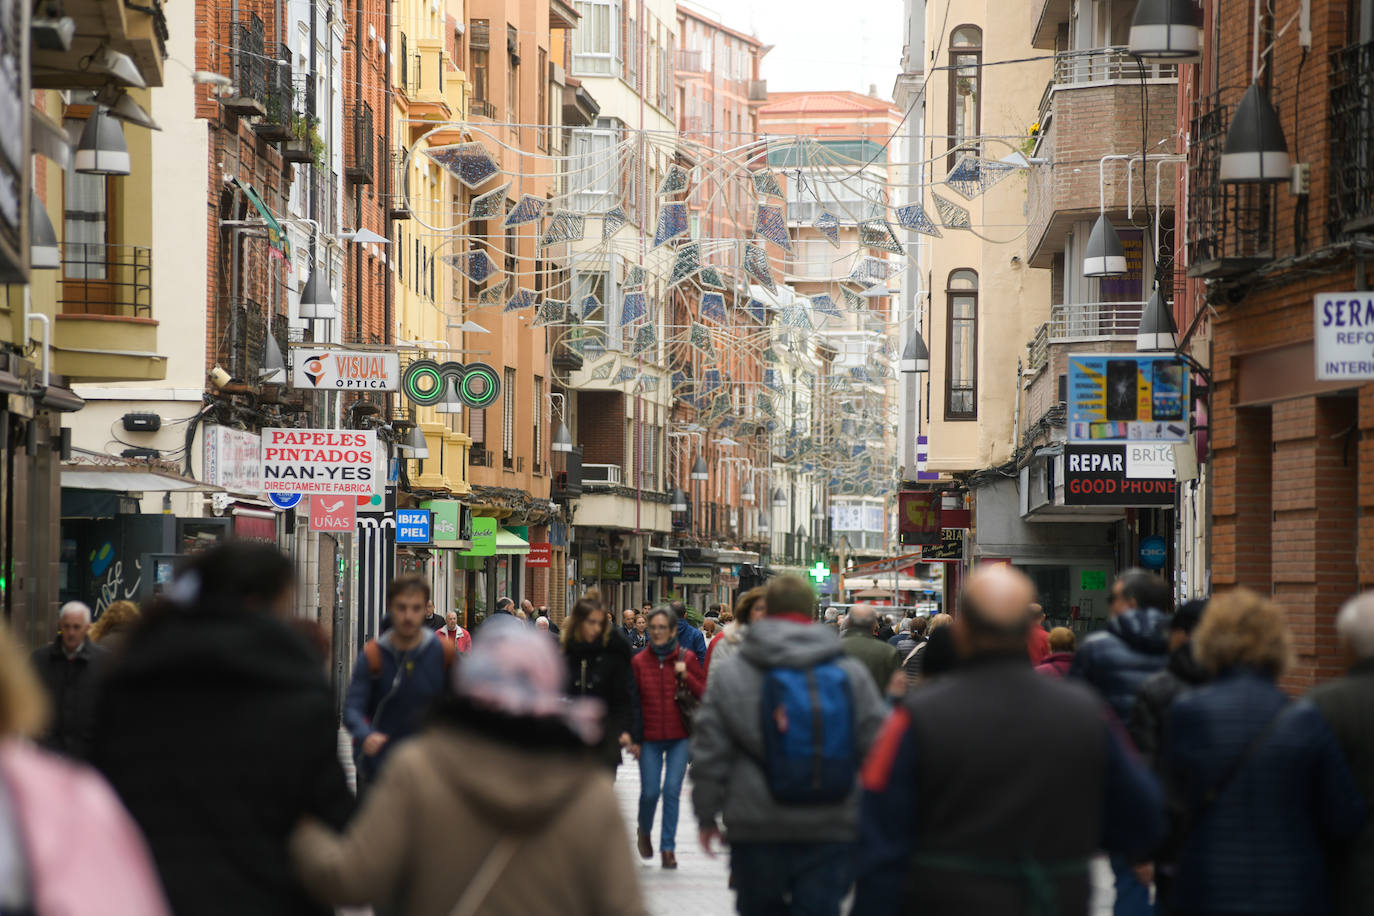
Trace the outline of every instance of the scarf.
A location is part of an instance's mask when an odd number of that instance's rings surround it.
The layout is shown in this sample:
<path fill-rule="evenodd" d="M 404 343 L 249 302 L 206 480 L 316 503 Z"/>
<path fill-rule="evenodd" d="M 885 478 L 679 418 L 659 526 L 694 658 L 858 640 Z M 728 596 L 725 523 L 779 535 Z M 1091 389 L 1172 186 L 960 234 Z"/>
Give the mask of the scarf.
<path fill-rule="evenodd" d="M 677 635 L 674 633 L 670 640 L 662 646 L 658 646 L 649 641 L 648 646 L 660 660 L 665 659 L 677 652 L 678 646 L 678 642 Z"/>

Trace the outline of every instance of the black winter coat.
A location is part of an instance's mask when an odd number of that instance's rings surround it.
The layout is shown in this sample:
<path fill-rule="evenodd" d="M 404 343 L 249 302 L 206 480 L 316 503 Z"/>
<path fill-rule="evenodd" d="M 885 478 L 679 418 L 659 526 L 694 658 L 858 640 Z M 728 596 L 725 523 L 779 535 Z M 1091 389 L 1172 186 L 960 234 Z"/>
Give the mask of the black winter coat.
<path fill-rule="evenodd" d="M 1168 616 L 1156 609 L 1132 608 L 1111 619 L 1105 628 L 1087 637 L 1076 653 L 1069 674 L 1070 678 L 1081 678 L 1095 688 L 1111 706 L 1123 727 L 1129 720 L 1138 690 L 1149 676 L 1164 669 L 1168 663 Z"/>
<path fill-rule="evenodd" d="M 34 651 L 31 661 L 45 687 L 52 706 L 51 724 L 41 743 L 50 749 L 76 759 L 85 759 L 89 753 L 93 723 L 93 708 L 104 666 L 108 659 L 108 651 L 86 639 L 71 660 L 67 659 L 59 637 L 47 646 Z"/>
<path fill-rule="evenodd" d="M 1315 916 L 1333 911 L 1326 850 L 1355 836 L 1365 821 L 1365 806 L 1334 734 L 1311 700 L 1291 703 L 1271 678 L 1238 668 L 1177 698 L 1170 710 L 1161 762 L 1173 796 L 1186 808 L 1191 826 L 1179 855 L 1173 900 L 1178 912 L 1193 914 L 1273 914 Z M 1274 726 L 1209 804 L 1203 802 L 1272 721 Z"/>
<path fill-rule="evenodd" d="M 354 805 L 340 761 L 332 697 L 315 651 L 281 621 L 253 612 L 173 610 L 149 616 L 129 640 L 121 658 L 111 668 L 99 701 L 92 760 L 102 770 L 145 834 L 173 910 L 179 916 L 333 913 L 309 899 L 292 872 L 286 842 L 303 815 L 315 816 L 337 830 L 345 825 Z"/>
<path fill-rule="evenodd" d="M 1339 742 L 1361 793 L 1368 802 L 1374 803 L 1374 659 L 1366 659 L 1353 666 L 1346 676 L 1326 683 L 1314 689 L 1308 697 L 1318 708 Z M 1335 911 L 1342 916 L 1374 916 L 1374 817 L 1367 818 L 1361 831 L 1349 846 L 1341 849 L 1335 860 L 1334 875 Z"/>
<path fill-rule="evenodd" d="M 621 754 L 618 739 L 621 734 L 630 732 L 632 726 L 631 673 L 631 647 L 617 627 L 613 629 L 605 643 L 598 642 L 588 643 L 570 638 L 564 647 L 569 675 L 568 691 L 575 696 L 591 696 L 601 699 L 606 705 L 606 731 L 598 748 L 598 756 L 606 765 L 614 767 L 621 761 Z"/>
<path fill-rule="evenodd" d="M 1137 698 L 1127 725 L 1129 733 L 1138 750 L 1152 767 L 1156 767 L 1168 711 L 1171 705 L 1180 694 L 1207 681 L 1210 674 L 1196 660 L 1190 643 L 1186 643 L 1171 653 L 1167 668 L 1146 679 L 1137 694 Z"/>

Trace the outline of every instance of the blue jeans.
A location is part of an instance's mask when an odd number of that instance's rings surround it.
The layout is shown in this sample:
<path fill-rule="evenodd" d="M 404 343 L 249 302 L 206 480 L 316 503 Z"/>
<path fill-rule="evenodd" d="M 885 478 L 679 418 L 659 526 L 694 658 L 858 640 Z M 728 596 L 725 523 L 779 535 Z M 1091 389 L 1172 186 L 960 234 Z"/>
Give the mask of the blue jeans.
<path fill-rule="evenodd" d="M 734 842 L 730 844 L 731 868 L 736 890 L 736 908 L 740 916 L 838 916 L 841 903 L 852 882 L 854 845 L 849 843 L 752 843 Z"/>
<path fill-rule="evenodd" d="M 662 793 L 663 799 L 663 814 L 659 849 L 663 851 L 674 851 L 681 791 L 688 762 L 688 740 L 684 738 L 670 741 L 646 741 L 642 743 L 639 761 L 641 785 L 638 812 L 638 829 L 647 836 L 651 836 L 656 808 Z"/>
<path fill-rule="evenodd" d="M 1150 889 L 1138 880 L 1133 870 L 1131 860 L 1127 857 L 1112 855 L 1110 861 L 1115 878 L 1115 901 L 1113 911 L 1114 916 L 1152 916 L 1156 910 L 1150 901 Z"/>

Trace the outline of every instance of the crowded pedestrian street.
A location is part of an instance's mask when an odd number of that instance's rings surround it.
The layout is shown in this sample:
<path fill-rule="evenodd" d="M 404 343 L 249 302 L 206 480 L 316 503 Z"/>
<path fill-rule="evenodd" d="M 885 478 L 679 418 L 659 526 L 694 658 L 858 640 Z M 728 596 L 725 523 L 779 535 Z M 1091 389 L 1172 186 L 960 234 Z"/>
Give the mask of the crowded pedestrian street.
<path fill-rule="evenodd" d="M 741 0 L 0 0 L 0 916 L 1374 916 L 1374 70 L 1374 0 Z"/>

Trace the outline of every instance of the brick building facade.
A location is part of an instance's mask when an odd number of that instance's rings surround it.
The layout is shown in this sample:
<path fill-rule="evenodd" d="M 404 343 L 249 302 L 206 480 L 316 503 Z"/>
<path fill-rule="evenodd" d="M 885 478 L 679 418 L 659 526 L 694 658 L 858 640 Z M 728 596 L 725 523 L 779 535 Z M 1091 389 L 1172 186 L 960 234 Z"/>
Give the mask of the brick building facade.
<path fill-rule="evenodd" d="M 1219 0 L 1204 7 L 1204 60 L 1182 74 L 1179 117 L 1188 132 L 1189 180 L 1185 231 L 1178 234 L 1177 255 L 1188 276 L 1179 286 L 1174 312 L 1187 348 L 1211 367 L 1210 436 L 1213 486 L 1210 549 L 1212 591 L 1243 585 L 1272 596 L 1287 609 L 1296 640 L 1297 663 L 1285 684 L 1299 690 L 1338 673 L 1344 662 L 1334 631 L 1334 615 L 1347 596 L 1374 583 L 1374 386 L 1316 381 L 1313 344 L 1314 295 L 1368 287 L 1357 253 L 1368 249 L 1370 163 L 1357 161 L 1359 148 L 1368 149 L 1367 127 L 1374 100 L 1354 87 L 1367 86 L 1373 57 L 1345 3 L 1313 1 L 1311 47 L 1305 50 L 1300 29 L 1281 30 L 1281 24 L 1298 15 L 1299 0 L 1279 0 L 1256 34 L 1250 2 Z M 1222 185 L 1215 178 L 1227 118 L 1251 79 L 1252 41 L 1263 49 L 1261 82 L 1278 110 L 1293 162 L 1311 167 L 1307 193 L 1295 194 L 1288 184 Z M 1349 133 L 1366 125 L 1357 145 Z"/>

